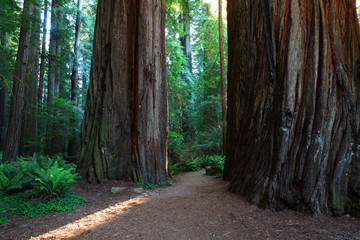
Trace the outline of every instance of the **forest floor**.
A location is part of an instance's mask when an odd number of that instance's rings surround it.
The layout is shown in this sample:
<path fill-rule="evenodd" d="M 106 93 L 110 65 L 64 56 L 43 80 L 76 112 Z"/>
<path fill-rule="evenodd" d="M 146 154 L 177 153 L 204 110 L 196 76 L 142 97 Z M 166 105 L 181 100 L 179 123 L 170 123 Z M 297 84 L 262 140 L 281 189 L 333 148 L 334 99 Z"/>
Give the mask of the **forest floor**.
<path fill-rule="evenodd" d="M 269 210 L 260 209 L 251 204 L 242 197 L 233 194 L 226 191 L 226 182 L 214 177 L 206 176 L 204 171 L 180 174 L 172 186 L 150 190 L 144 190 L 134 187 L 133 183 L 116 181 L 107 181 L 100 184 L 88 184 L 84 182 L 77 183 L 74 188 L 74 193 L 87 198 L 87 203 L 78 207 L 76 211 L 50 214 L 29 218 L 11 217 L 9 222 L 5 228 L 0 228 L 0 239 L 32 239 L 85 239 L 89 240 L 118 239 L 142 239 L 146 240 L 157 239 L 184 239 L 188 240 L 209 239 L 329 239 L 351 239 L 360 240 L 360 219 L 345 216 L 336 218 L 328 217 L 313 217 L 309 215 L 292 211 L 280 212 L 273 212 Z M 114 194 L 110 191 L 112 187 L 121 187 L 120 192 Z"/>

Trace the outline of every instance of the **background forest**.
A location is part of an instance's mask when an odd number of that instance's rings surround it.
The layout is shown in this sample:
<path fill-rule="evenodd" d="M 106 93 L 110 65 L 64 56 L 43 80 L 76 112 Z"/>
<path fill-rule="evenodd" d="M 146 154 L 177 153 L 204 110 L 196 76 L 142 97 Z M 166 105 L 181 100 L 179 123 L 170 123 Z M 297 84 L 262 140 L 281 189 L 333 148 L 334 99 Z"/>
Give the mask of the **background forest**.
<path fill-rule="evenodd" d="M 12 214 L 32 216 L 54 211 L 75 209 L 76 205 L 83 203 L 85 199 L 69 194 L 71 185 L 78 177 L 76 170 L 81 148 L 81 131 L 90 77 L 91 60 L 93 52 L 93 41 L 97 7 L 97 0 L 77 0 L 26 0 L 22 1 L 0 0 L 0 131 L 0 194 L 1 198 L 0 224 L 8 220 L 1 215 L 13 208 L 18 209 Z M 212 3 L 199 0 L 169 0 L 165 2 L 166 26 L 166 39 L 169 119 L 168 154 L 169 174 L 174 175 L 180 172 L 197 170 L 211 163 L 216 170 L 212 173 L 221 176 L 224 165 L 222 145 L 222 109 L 219 34 L 219 24 L 217 12 L 217 0 Z M 27 199 L 35 197 L 41 200 L 35 207 L 26 205 Z M 224 46 L 227 45 L 226 21 L 224 21 Z M 42 200 L 56 199 L 44 205 Z M 225 70 L 227 63 L 225 50 Z"/>
<path fill-rule="evenodd" d="M 71 1 L 65 0 L 43 1 L 30 0 L 22 2 L 2 0 L 0 6 L 2 12 L 0 22 L 1 53 L 0 58 L 0 146 L 1 158 L 7 142 L 11 142 L 11 137 L 16 134 L 10 130 L 7 137 L 7 130 L 15 126 L 20 132 L 19 153 L 4 153 L 3 161 L 7 161 L 19 156 L 45 155 L 50 156 L 58 155 L 69 159 L 80 154 L 80 138 L 82 118 L 84 113 L 91 63 L 93 35 L 97 5 L 97 1 Z M 219 39 L 217 1 L 207 3 L 201 0 L 168 0 L 166 4 L 166 37 L 169 119 L 169 131 L 168 150 L 170 173 L 197 169 L 206 162 L 216 158 L 223 166 L 222 149 L 222 124 Z M 13 80 L 19 77 L 15 71 L 18 50 L 25 43 L 21 37 L 21 31 L 29 31 L 29 53 L 23 81 L 24 88 L 21 93 L 24 100 L 23 108 L 14 107 L 15 114 L 10 113 L 12 101 L 12 91 L 16 87 Z M 226 21 L 224 21 L 224 46 L 227 46 Z M 225 55 L 225 70 L 227 63 Z"/>

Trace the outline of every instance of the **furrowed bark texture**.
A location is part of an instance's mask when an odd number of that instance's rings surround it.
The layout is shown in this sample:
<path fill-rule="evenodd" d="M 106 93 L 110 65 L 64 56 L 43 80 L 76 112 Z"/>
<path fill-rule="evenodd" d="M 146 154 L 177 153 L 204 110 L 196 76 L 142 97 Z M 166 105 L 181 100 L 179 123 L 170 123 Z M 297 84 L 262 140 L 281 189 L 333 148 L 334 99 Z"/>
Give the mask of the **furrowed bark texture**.
<path fill-rule="evenodd" d="M 48 6 L 48 1 L 46 0 L 44 2 L 44 9 L 42 32 L 42 48 L 41 53 L 40 72 L 39 80 L 38 99 L 38 103 L 41 104 L 43 101 L 44 81 L 45 77 L 45 66 L 47 50 L 46 51 L 47 31 L 47 26 Z M 40 108 L 41 105 L 39 105 Z"/>
<path fill-rule="evenodd" d="M 3 76 L 0 76 L 0 151 L 3 151 L 5 143 L 6 123 L 6 87 L 5 80 Z M 2 47 L 6 47 L 6 34 L 4 31 L 0 31 L 0 35 L 1 41 L 0 43 Z M 3 65 L 1 67 L 5 68 L 7 66 Z M 2 9 L 2 7 L 0 4 L 0 9 Z"/>
<path fill-rule="evenodd" d="M 223 178 L 226 180 L 231 180 L 234 174 L 235 169 L 237 169 L 237 161 L 233 154 L 237 149 L 241 134 L 240 127 L 240 120 L 243 115 L 245 98 L 245 84 L 249 84 L 246 80 L 245 70 L 247 62 L 247 48 L 246 41 L 248 21 L 248 1 L 240 0 L 227 1 L 228 25 L 228 66 L 227 109 L 227 126 L 225 151 L 226 155 L 230 153 L 230 157 L 226 156 L 225 166 L 224 167 Z"/>
<path fill-rule="evenodd" d="M 18 49 L 16 62 L 16 66 L 14 74 L 12 94 L 11 99 L 11 104 L 8 128 L 7 131 L 3 157 L 2 161 L 5 162 L 15 160 L 18 155 L 19 151 L 20 136 L 21 134 L 22 116 L 24 107 L 24 103 L 25 81 L 29 55 L 30 38 L 31 34 L 31 30 L 23 27 L 20 30 L 19 44 Z M 30 0 L 25 0 L 23 14 L 24 20 L 27 24 L 31 24 L 31 20 L 34 7 Z"/>
<path fill-rule="evenodd" d="M 79 68 L 79 62 L 80 40 L 81 22 L 81 18 L 82 0 L 78 0 L 77 5 L 77 13 L 75 31 L 74 55 L 73 66 L 72 65 L 71 85 L 71 101 L 74 105 L 74 107 L 78 107 L 77 92 L 78 88 Z M 77 135 L 76 129 L 75 126 L 72 130 L 72 135 L 68 141 L 68 156 L 74 156 L 78 155 L 78 149 L 80 146 L 78 139 L 79 139 Z M 78 121 L 74 118 L 70 120 L 74 124 Z"/>
<path fill-rule="evenodd" d="M 35 152 L 39 152 L 40 149 L 38 144 L 35 143 L 38 137 L 38 131 L 37 110 L 36 106 L 38 105 L 38 88 L 39 64 L 40 34 L 40 9 L 38 5 L 34 5 L 33 15 L 32 20 L 32 28 L 30 37 L 29 54 L 28 62 L 26 72 L 25 82 L 24 101 L 24 108 L 22 116 L 21 133 L 19 151 L 19 155 L 31 155 Z"/>
<path fill-rule="evenodd" d="M 226 87 L 225 72 L 224 55 L 223 38 L 223 34 L 222 13 L 222 0 L 218 0 L 219 22 L 219 44 L 220 62 L 221 86 L 222 106 L 222 120 L 223 140 L 223 152 L 225 155 L 226 147 L 226 115 L 227 110 L 226 93 Z"/>
<path fill-rule="evenodd" d="M 231 179 L 229 190 L 244 195 L 257 204 L 276 210 L 291 208 L 316 214 L 327 214 L 340 215 L 346 212 L 359 216 L 360 201 L 358 141 L 359 80 L 360 52 L 359 47 L 360 37 L 355 5 L 355 1 L 295 0 L 249 1 L 231 0 L 229 4 L 228 12 L 229 16 L 229 96 L 227 164 L 225 170 L 226 178 Z M 243 18 L 247 19 L 245 36 L 237 23 Z M 239 14 L 244 8 L 248 7 L 245 15 Z M 240 57 L 245 55 L 246 63 Z"/>
<path fill-rule="evenodd" d="M 80 174 L 91 180 L 95 179 L 100 182 L 102 178 L 117 179 L 126 179 L 130 178 L 135 181 L 161 182 L 167 180 L 166 161 L 167 119 L 167 94 L 165 56 L 165 23 L 164 0 L 145 1 L 141 0 L 105 0 L 99 2 L 98 6 L 90 82 L 82 131 L 82 147 L 79 170 Z"/>

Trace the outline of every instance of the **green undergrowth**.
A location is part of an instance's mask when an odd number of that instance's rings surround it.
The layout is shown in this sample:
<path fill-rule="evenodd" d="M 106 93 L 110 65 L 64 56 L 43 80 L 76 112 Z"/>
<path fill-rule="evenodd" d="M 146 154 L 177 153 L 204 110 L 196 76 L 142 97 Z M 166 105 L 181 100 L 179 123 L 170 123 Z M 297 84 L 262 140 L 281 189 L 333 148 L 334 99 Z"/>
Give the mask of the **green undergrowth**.
<path fill-rule="evenodd" d="M 158 187 L 164 187 L 171 186 L 172 184 L 172 182 L 170 181 L 161 182 L 157 184 L 150 183 L 145 181 L 141 181 L 134 183 L 135 186 L 140 188 L 147 189 L 154 189 Z"/>
<path fill-rule="evenodd" d="M 208 173 L 207 171 L 207 174 L 211 175 L 215 175 L 218 177 L 222 178 L 222 175 L 224 167 L 224 157 L 219 155 L 209 155 L 211 156 L 198 157 L 194 157 L 190 159 L 183 158 L 178 160 L 175 162 L 170 160 L 168 165 L 169 173 L 170 175 L 174 177 L 176 175 L 180 173 L 185 172 L 197 171 L 203 168 L 210 168 L 213 170 Z"/>
<path fill-rule="evenodd" d="M 13 215 L 28 217 L 36 217 L 34 216 L 50 213 L 64 211 L 70 211 L 76 209 L 77 206 L 85 203 L 86 199 L 85 198 L 68 193 L 63 195 L 59 197 L 53 198 L 43 201 L 37 199 L 33 199 L 33 194 L 29 192 L 20 193 L 9 195 L 5 195 L 1 196 L 0 200 L 0 204 L 2 213 L 0 217 L 0 225 L 5 223 L 9 220 L 3 215 L 6 213 Z"/>
<path fill-rule="evenodd" d="M 67 211 L 75 209 L 77 205 L 84 203 L 86 200 L 81 197 L 72 195 L 71 185 L 80 177 L 75 173 L 76 167 L 74 164 L 70 164 L 60 157 L 55 157 L 51 158 L 43 156 L 38 157 L 21 157 L 14 161 L 0 164 L 0 225 L 8 221 L 6 217 L 7 214 L 32 217 L 43 214 L 60 211 Z"/>

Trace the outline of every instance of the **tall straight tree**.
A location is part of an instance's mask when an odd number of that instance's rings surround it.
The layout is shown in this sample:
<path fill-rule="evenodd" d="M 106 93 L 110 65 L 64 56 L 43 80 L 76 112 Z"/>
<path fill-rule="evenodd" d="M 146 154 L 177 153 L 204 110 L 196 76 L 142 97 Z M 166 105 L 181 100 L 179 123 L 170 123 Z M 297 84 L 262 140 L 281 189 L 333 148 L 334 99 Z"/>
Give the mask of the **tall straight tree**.
<path fill-rule="evenodd" d="M 22 117 L 21 132 L 19 151 L 19 155 L 28 155 L 39 151 L 39 146 L 35 144 L 38 135 L 37 120 L 37 113 L 38 97 L 37 90 L 38 92 L 39 66 L 39 60 L 40 56 L 39 52 L 40 46 L 40 28 L 41 22 L 40 13 L 40 4 L 34 1 L 34 6 L 33 13 L 31 21 L 32 25 L 30 40 L 29 53 L 28 63 L 27 65 L 25 81 L 24 102 L 24 108 Z"/>
<path fill-rule="evenodd" d="M 48 82 L 48 86 L 47 101 L 50 106 L 53 100 L 55 95 L 56 97 L 59 93 L 59 88 L 57 85 L 59 82 L 58 77 L 56 69 L 57 69 L 57 62 L 59 58 L 60 52 L 58 41 L 59 37 L 59 27 L 60 15 L 58 7 L 59 7 L 59 0 L 52 0 L 51 11 L 51 29 L 50 33 L 49 54 L 49 65 Z"/>
<path fill-rule="evenodd" d="M 225 155 L 226 147 L 226 114 L 227 110 L 226 93 L 226 87 L 225 72 L 224 55 L 223 34 L 223 30 L 222 9 L 222 0 L 218 0 L 219 22 L 219 44 L 220 62 L 221 86 L 222 106 L 222 120 L 223 140 L 223 152 Z"/>
<path fill-rule="evenodd" d="M 15 160 L 18 155 L 19 151 L 20 138 L 21 134 L 22 117 L 24 106 L 24 97 L 26 77 L 30 47 L 30 43 L 31 29 L 28 28 L 31 24 L 32 16 L 34 7 L 31 0 L 25 0 L 23 6 L 23 21 L 20 33 L 17 57 L 16 64 L 13 81 L 13 86 L 11 98 L 11 104 L 9 120 L 2 162 L 13 160 Z"/>
<path fill-rule="evenodd" d="M 4 77 L 1 74 L 0 77 L 0 151 L 3 151 L 5 143 L 5 132 L 6 114 L 6 86 Z M 2 31 L 0 33 L 0 39 L 1 47 L 6 47 L 6 33 Z M 3 68 L 5 68 L 5 66 L 0 66 Z"/>
<path fill-rule="evenodd" d="M 337 1 L 333 0 L 278 0 L 264 1 L 230 0 L 228 4 L 229 36 L 229 102 L 234 105 L 229 109 L 228 118 L 233 120 L 228 123 L 228 146 L 226 156 L 226 177 L 231 179 L 229 189 L 246 197 L 257 204 L 276 210 L 287 208 L 291 208 L 316 214 L 331 214 L 338 215 L 349 212 L 360 217 L 360 173 L 358 128 L 359 124 L 360 77 L 360 35 L 354 0 Z M 246 31 L 240 28 L 244 22 Z"/>
<path fill-rule="evenodd" d="M 44 0 L 44 13 L 43 21 L 42 44 L 41 55 L 40 68 L 39 83 L 38 96 L 38 100 L 40 104 L 43 100 L 44 85 L 45 73 L 45 67 L 47 51 L 46 49 L 47 35 L 47 26 L 48 6 L 48 1 L 46 0 Z"/>
<path fill-rule="evenodd" d="M 98 3 L 90 81 L 82 131 L 82 148 L 79 169 L 81 175 L 91 180 L 95 179 L 100 182 L 103 178 L 118 179 L 126 179 L 130 178 L 135 181 L 161 182 L 167 179 L 166 163 L 167 133 L 167 85 L 165 61 L 165 5 L 164 0 L 105 0 Z"/>
<path fill-rule="evenodd" d="M 60 8 L 63 4 L 63 0 L 52 0 L 51 11 L 51 28 L 50 32 L 49 53 L 48 83 L 47 100 L 48 111 L 49 115 L 53 116 L 53 119 L 47 122 L 46 134 L 48 141 L 45 150 L 46 154 L 51 155 L 58 153 L 63 151 L 63 141 L 58 136 L 60 130 L 56 120 L 57 113 L 54 104 L 54 98 L 59 96 L 60 88 L 60 64 L 61 50 L 60 39 L 61 19 L 63 17 L 61 13 Z"/>
<path fill-rule="evenodd" d="M 181 10 L 182 8 L 181 15 L 183 26 L 184 36 L 182 36 L 180 40 L 182 44 L 184 50 L 184 54 L 186 58 L 189 70 L 192 72 L 192 57 L 191 38 L 191 24 L 190 5 L 189 0 L 182 0 L 181 3 Z"/>
<path fill-rule="evenodd" d="M 78 60 L 78 56 L 80 45 L 80 40 L 81 20 L 81 16 L 82 0 L 78 0 L 77 7 L 77 13 L 76 20 L 75 33 L 74 54 L 74 58 L 71 79 L 71 101 L 76 107 L 78 104 L 77 98 L 78 80 L 79 67 Z M 76 129 L 72 129 L 72 135 L 69 140 L 68 143 L 68 156 L 75 156 L 77 153 L 78 141 L 76 141 Z M 77 119 L 71 119 L 72 122 L 75 123 Z"/>
<path fill-rule="evenodd" d="M 195 134 L 194 130 L 193 125 L 190 121 L 191 106 L 192 92 L 193 85 L 192 82 L 192 57 L 191 34 L 191 27 L 190 0 L 181 0 L 181 16 L 180 16 L 183 27 L 183 33 L 184 35 L 180 37 L 180 41 L 183 48 L 183 54 L 186 60 L 183 62 L 183 66 L 181 72 L 181 76 L 184 83 L 182 84 L 186 86 L 185 94 L 187 95 L 181 100 L 184 101 L 184 105 L 181 110 L 182 117 L 182 133 L 184 137 L 185 141 L 191 141 Z"/>

